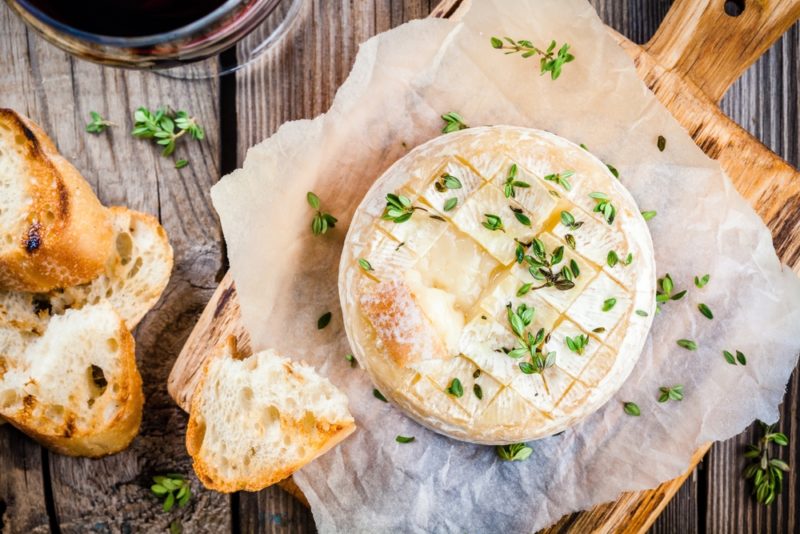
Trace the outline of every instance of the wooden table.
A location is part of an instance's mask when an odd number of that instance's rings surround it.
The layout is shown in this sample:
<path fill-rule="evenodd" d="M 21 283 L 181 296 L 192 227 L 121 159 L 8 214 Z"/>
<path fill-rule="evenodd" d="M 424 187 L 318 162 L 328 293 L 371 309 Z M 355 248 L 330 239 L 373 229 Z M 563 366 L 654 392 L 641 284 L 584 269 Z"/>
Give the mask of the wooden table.
<path fill-rule="evenodd" d="M 277 487 L 254 494 L 226 496 L 205 491 L 193 480 L 194 498 L 188 508 L 165 515 L 148 491 L 151 475 L 163 472 L 192 472 L 182 439 L 187 418 L 168 397 L 165 385 L 171 364 L 227 266 L 218 222 L 207 192 L 217 178 L 240 164 L 248 147 L 274 132 L 283 121 L 315 116 L 328 108 L 336 89 L 346 77 L 361 41 L 408 20 L 427 16 L 437 0 L 311 0 L 311 17 L 259 66 L 219 80 L 183 82 L 151 74 L 107 69 L 70 58 L 29 31 L 2 5 L 0 16 L 0 107 L 13 107 L 37 120 L 56 140 L 63 154 L 76 164 L 106 204 L 122 204 L 157 215 L 169 233 L 176 253 L 176 268 L 163 300 L 136 330 L 137 353 L 148 399 L 141 434 L 128 451 L 99 461 L 73 459 L 51 454 L 7 425 L 0 427 L 0 532 L 163 532 L 178 518 L 185 532 L 313 532 L 313 519 L 304 507 Z M 716 444 L 653 527 L 655 532 L 794 532 L 800 529 L 800 477 L 792 471 L 780 500 L 769 509 L 757 505 L 741 481 L 742 447 L 756 438 L 752 428 L 728 442 Z M 800 29 L 797 25 L 728 92 L 722 107 L 728 114 L 791 164 L 800 165 Z M 179 172 L 150 146 L 129 136 L 132 110 L 139 106 L 169 105 L 191 111 L 207 129 L 207 141 L 180 147 L 192 164 Z M 651 37 L 669 7 L 669 0 L 592 0 L 605 22 L 638 43 Z M 797 372 L 789 384 L 780 425 L 793 444 L 783 457 L 798 467 L 800 386 Z M 109 135 L 91 136 L 82 131 L 91 109 L 119 124 Z"/>

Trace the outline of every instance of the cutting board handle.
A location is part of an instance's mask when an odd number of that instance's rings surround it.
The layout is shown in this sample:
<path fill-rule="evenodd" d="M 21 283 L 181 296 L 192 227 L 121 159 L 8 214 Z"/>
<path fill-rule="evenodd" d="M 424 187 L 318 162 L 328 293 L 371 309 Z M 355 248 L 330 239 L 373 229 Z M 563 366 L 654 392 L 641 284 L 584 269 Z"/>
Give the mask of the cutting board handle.
<path fill-rule="evenodd" d="M 800 18 L 800 0 L 676 0 L 655 35 L 644 47 L 664 67 L 692 81 L 714 102 L 719 102 L 729 86 L 785 32 Z"/>

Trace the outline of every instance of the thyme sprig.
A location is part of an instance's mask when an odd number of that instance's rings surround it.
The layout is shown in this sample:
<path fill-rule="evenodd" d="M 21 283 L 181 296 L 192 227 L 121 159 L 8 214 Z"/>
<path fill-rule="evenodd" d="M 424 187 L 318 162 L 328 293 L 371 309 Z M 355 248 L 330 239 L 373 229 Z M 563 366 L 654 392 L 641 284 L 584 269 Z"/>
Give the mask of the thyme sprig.
<path fill-rule="evenodd" d="M 496 446 L 496 453 L 503 461 L 523 461 L 529 458 L 533 452 L 532 448 L 523 443 Z"/>
<path fill-rule="evenodd" d="M 565 42 L 556 52 L 557 44 L 555 40 L 551 41 L 546 50 L 543 50 L 537 47 L 529 40 L 515 40 L 509 37 L 500 38 L 496 37 L 491 37 L 490 41 L 493 48 L 502 50 L 506 50 L 506 55 L 511 54 L 520 53 L 522 58 L 529 58 L 536 55 L 540 56 L 540 74 L 543 75 L 549 72 L 552 80 L 556 80 L 561 74 L 562 69 L 565 64 L 573 61 L 576 57 L 569 52 L 570 45 Z"/>
<path fill-rule="evenodd" d="M 563 260 L 564 246 L 558 246 L 549 255 L 544 244 L 540 239 L 536 238 L 532 242 L 530 248 L 531 254 L 525 255 L 524 259 L 529 265 L 528 271 L 534 279 L 545 283 L 530 290 L 536 290 L 548 287 L 554 287 L 559 290 L 569 290 L 575 286 L 573 280 L 580 276 L 580 270 L 575 259 L 571 260 L 569 265 L 565 265 L 556 274 L 554 267 Z"/>
<path fill-rule="evenodd" d="M 624 402 L 623 406 L 625 413 L 631 416 L 640 416 L 641 412 L 640 408 L 636 403 L 628 401 L 629 402 Z"/>
<path fill-rule="evenodd" d="M 588 195 L 596 201 L 596 203 L 593 212 L 601 213 L 603 217 L 609 225 L 614 223 L 616 215 L 616 208 L 611 202 L 610 198 L 606 193 L 600 192 L 593 192 Z"/>
<path fill-rule="evenodd" d="M 446 190 L 461 189 L 462 188 L 462 184 L 460 180 L 456 177 L 446 172 L 442 173 L 438 180 L 434 183 L 434 187 L 436 191 L 442 193 L 448 191 Z"/>
<path fill-rule="evenodd" d="M 567 180 L 575 174 L 573 170 L 567 170 L 560 173 L 554 173 L 546 175 L 543 178 L 544 180 L 556 183 L 560 186 L 567 191 L 571 191 L 571 183 Z"/>
<path fill-rule="evenodd" d="M 517 180 L 518 168 L 516 162 L 510 166 L 503 186 L 505 198 L 515 198 L 515 188 L 529 188 L 530 184 L 523 181 Z"/>
<path fill-rule="evenodd" d="M 660 394 L 657 402 L 663 403 L 670 400 L 677 401 L 681 401 L 684 395 L 683 390 L 683 385 L 676 385 L 671 387 L 665 386 L 660 387 Z"/>
<path fill-rule="evenodd" d="M 664 277 L 657 280 L 657 288 L 656 301 L 659 305 L 671 300 L 676 301 L 681 299 L 686 295 L 687 291 L 683 290 L 673 294 L 674 288 L 674 283 L 669 273 L 666 273 Z"/>
<path fill-rule="evenodd" d="M 307 192 L 307 202 L 316 212 L 312 220 L 311 227 L 313 235 L 321 235 L 326 233 L 330 229 L 334 228 L 338 219 L 328 213 L 321 211 L 321 202 L 318 196 L 312 192 Z"/>
<path fill-rule="evenodd" d="M 390 220 L 398 224 L 408 221 L 416 210 L 428 211 L 426 209 L 418 206 L 413 206 L 411 201 L 407 196 L 390 193 L 386 195 L 387 204 L 382 215 L 382 220 Z"/>
<path fill-rule="evenodd" d="M 169 512 L 177 502 L 179 507 L 185 507 L 191 498 L 191 489 L 189 483 L 183 475 L 171 473 L 169 474 L 156 476 L 152 477 L 154 483 L 150 488 L 153 495 L 163 500 L 162 508 L 164 512 Z"/>
<path fill-rule="evenodd" d="M 469 128 L 469 127 L 465 122 L 462 116 L 456 112 L 452 111 L 442 115 L 441 118 L 445 123 L 441 132 L 445 134 Z"/>
<path fill-rule="evenodd" d="M 544 328 L 540 328 L 535 335 L 527 329 L 532 322 L 536 310 L 523 303 L 519 305 L 515 311 L 510 303 L 507 306 L 507 315 L 511 328 L 517 339 L 515 347 L 507 352 L 508 356 L 515 359 L 530 357 L 530 361 L 524 360 L 518 364 L 521 371 L 526 374 L 542 373 L 544 369 L 554 366 L 556 359 L 556 351 L 545 352 L 545 344 L 549 341 L 550 335 L 545 333 Z"/>
<path fill-rule="evenodd" d="M 582 221 L 577 221 L 571 213 L 570 211 L 562 210 L 560 214 L 560 219 L 562 224 L 566 227 L 571 230 L 576 230 L 583 226 L 584 222 Z M 576 248 L 571 245 L 571 248 Z"/>
<path fill-rule="evenodd" d="M 90 111 L 91 122 L 87 123 L 85 128 L 87 133 L 99 134 L 106 130 L 107 127 L 116 125 L 113 122 L 109 121 L 101 116 L 98 112 L 94 111 Z"/>
<path fill-rule="evenodd" d="M 565 341 L 569 349 L 579 355 L 583 355 L 585 349 L 589 343 L 589 339 L 588 335 L 584 334 L 580 334 L 572 338 L 568 336 L 565 336 Z"/>
<path fill-rule="evenodd" d="M 498 215 L 492 214 L 484 214 L 487 220 L 482 221 L 482 225 L 486 228 L 491 231 L 500 231 L 505 232 L 505 228 L 503 224 L 502 220 Z"/>
<path fill-rule="evenodd" d="M 744 456 L 752 462 L 745 468 L 743 475 L 745 479 L 753 479 L 753 493 L 759 503 L 769 506 L 781 492 L 783 483 L 783 474 L 790 471 L 790 465 L 779 458 L 771 457 L 769 449 L 771 442 L 783 447 L 788 445 L 789 441 L 785 434 L 774 431 L 774 425 L 770 426 L 760 422 L 764 434 L 756 444 L 749 445 Z"/>
<path fill-rule="evenodd" d="M 134 113 L 134 128 L 131 135 L 140 138 L 153 139 L 155 143 L 162 146 L 162 155 L 166 157 L 173 154 L 178 140 L 188 134 L 191 138 L 199 141 L 204 139 L 205 135 L 203 128 L 199 125 L 195 117 L 190 116 L 185 110 L 174 111 L 168 108 L 162 107 L 153 112 L 144 107 L 140 107 Z"/>

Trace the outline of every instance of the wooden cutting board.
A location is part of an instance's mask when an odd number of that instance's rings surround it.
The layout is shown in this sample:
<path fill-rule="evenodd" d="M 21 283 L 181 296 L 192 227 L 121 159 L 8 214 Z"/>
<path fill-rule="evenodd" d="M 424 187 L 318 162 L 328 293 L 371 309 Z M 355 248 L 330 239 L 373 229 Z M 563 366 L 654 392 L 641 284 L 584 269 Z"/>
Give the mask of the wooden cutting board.
<path fill-rule="evenodd" d="M 750 202 L 772 231 L 775 246 L 782 261 L 800 273 L 800 173 L 723 114 L 717 104 L 729 86 L 800 17 L 800 0 L 737 0 L 676 0 L 653 38 L 643 46 L 634 44 L 613 30 L 608 30 L 634 61 L 641 78 L 709 156 L 719 161 L 738 190 Z M 209 302 L 174 365 L 168 384 L 169 393 L 183 409 L 187 410 L 197 377 L 205 359 L 219 342 L 230 335 L 237 336 L 241 349 L 249 351 L 249 339 L 240 322 L 240 310 L 232 276 L 228 272 Z M 685 474 L 650 491 L 624 493 L 617 501 L 565 517 L 545 532 L 645 532 L 712 445 L 708 444 L 696 451 Z M 430 16 L 457 18 L 464 12 L 468 0 L 443 0 Z M 305 498 L 289 478 L 281 486 L 304 502 Z M 725 13 L 727 7 L 735 16 Z"/>

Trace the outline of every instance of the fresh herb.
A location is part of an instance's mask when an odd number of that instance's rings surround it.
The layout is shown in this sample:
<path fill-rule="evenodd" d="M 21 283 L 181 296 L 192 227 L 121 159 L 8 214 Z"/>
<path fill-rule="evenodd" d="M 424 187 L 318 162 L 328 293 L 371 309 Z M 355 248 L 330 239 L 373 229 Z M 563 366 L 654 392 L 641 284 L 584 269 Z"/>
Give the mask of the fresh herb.
<path fill-rule="evenodd" d="M 108 127 L 115 124 L 105 119 L 98 113 L 94 111 L 90 111 L 91 121 L 87 124 L 85 128 L 88 133 L 98 134 L 103 132 Z"/>
<path fill-rule="evenodd" d="M 695 341 L 687 339 L 680 339 L 675 343 L 679 346 L 687 350 L 694 351 L 698 348 L 697 344 Z"/>
<path fill-rule="evenodd" d="M 774 431 L 774 426 L 769 426 L 760 421 L 763 435 L 756 444 L 748 446 L 744 456 L 752 462 L 743 471 L 744 479 L 753 479 L 753 493 L 759 503 L 769 506 L 782 491 L 784 473 L 790 471 L 790 466 L 784 461 L 774 457 L 770 457 L 769 451 L 770 443 L 774 443 L 779 446 L 784 447 L 790 443 L 786 434 Z"/>
<path fill-rule="evenodd" d="M 711 310 L 706 304 L 702 303 L 701 303 L 697 305 L 700 312 L 700 313 L 710 320 L 713 319 L 713 314 Z"/>
<path fill-rule="evenodd" d="M 593 210 L 595 212 L 601 213 L 608 224 L 612 224 L 614 222 L 616 215 L 616 209 L 611 202 L 607 194 L 600 192 L 593 192 L 588 195 L 595 200 L 596 204 Z"/>
<path fill-rule="evenodd" d="M 159 498 L 164 500 L 162 508 L 164 512 L 169 512 L 177 502 L 179 507 L 185 507 L 191 498 L 191 489 L 188 481 L 182 475 L 176 474 L 168 474 L 166 475 L 153 477 L 154 484 L 150 488 L 152 493 Z"/>
<path fill-rule="evenodd" d="M 412 436 L 410 437 L 398 435 L 397 437 L 396 435 L 396 442 L 404 444 L 413 442 L 416 438 Z"/>
<path fill-rule="evenodd" d="M 525 283 L 518 289 L 516 293 L 517 297 L 521 297 L 528 293 L 531 289 L 533 285 L 532 283 Z"/>
<path fill-rule="evenodd" d="M 454 197 L 451 197 L 445 201 L 443 205 L 443 209 L 445 212 L 450 211 L 456 207 L 458 202 L 458 198 Z"/>
<path fill-rule="evenodd" d="M 366 271 L 364 272 L 369 272 L 374 270 L 369 261 L 363 258 L 359 258 L 358 263 L 362 270 Z"/>
<path fill-rule="evenodd" d="M 687 292 L 686 289 L 677 293 L 673 293 L 674 289 L 674 283 L 669 273 L 667 273 L 664 277 L 657 280 L 657 287 L 656 302 L 660 304 L 670 300 L 675 301 L 679 300 L 684 297 Z"/>
<path fill-rule="evenodd" d="M 447 173 L 443 173 L 438 180 L 434 183 L 434 187 L 438 192 L 442 193 L 448 190 L 458 189 L 462 189 L 462 184 L 460 180 L 456 177 Z"/>
<path fill-rule="evenodd" d="M 533 452 L 532 448 L 523 443 L 516 443 L 518 444 L 513 444 L 497 446 L 496 449 L 497 454 L 502 460 L 509 461 L 523 461 L 529 458 Z"/>
<path fill-rule="evenodd" d="M 524 360 L 518 364 L 521 371 L 526 374 L 542 373 L 544 369 L 551 367 L 555 364 L 556 354 L 553 350 L 545 353 L 545 345 L 549 340 L 549 334 L 545 335 L 545 330 L 541 327 L 535 335 L 526 329 L 532 322 L 535 310 L 523 303 L 519 305 L 516 312 L 510 304 L 507 305 L 507 317 L 513 332 L 517 338 L 515 348 L 508 351 L 507 355 L 512 358 L 517 359 L 530 356 L 530 361 Z"/>
<path fill-rule="evenodd" d="M 666 145 L 666 139 L 663 135 L 659 135 L 657 139 L 657 147 L 660 152 L 664 152 Z"/>
<path fill-rule="evenodd" d="M 630 265 L 633 261 L 633 257 L 634 258 L 632 251 L 631 253 L 630 251 L 623 262 L 624 265 L 626 266 Z"/>
<path fill-rule="evenodd" d="M 647 317 L 649 313 L 644 310 L 638 309 L 634 312 L 638 315 L 643 317 Z"/>
<path fill-rule="evenodd" d="M 357 367 L 357 360 L 355 359 L 353 354 L 349 354 L 345 355 L 345 360 L 347 360 L 350 364 L 351 368 L 353 368 Z"/>
<path fill-rule="evenodd" d="M 473 392 L 478 399 L 482 400 L 483 396 L 483 392 L 481 386 L 477 383 L 473 385 Z"/>
<path fill-rule="evenodd" d="M 669 400 L 680 401 L 683 399 L 683 385 L 677 385 L 670 387 L 664 386 L 660 387 L 660 394 L 657 402 L 663 403 L 669 401 Z"/>
<path fill-rule="evenodd" d="M 382 215 L 382 220 L 390 220 L 396 223 L 403 223 L 410 219 L 413 214 L 414 210 L 428 211 L 423 208 L 412 206 L 411 200 L 405 196 L 391 193 L 386 195 L 387 204 Z"/>
<path fill-rule="evenodd" d="M 615 178 L 619 179 L 620 174 L 618 170 L 612 165 L 610 164 L 606 164 L 606 166 L 611 173 Z"/>
<path fill-rule="evenodd" d="M 616 298 L 611 297 L 613 298 L 606 299 L 603 304 L 602 309 L 603 313 L 609 311 L 615 306 L 617 302 Z"/>
<path fill-rule="evenodd" d="M 576 353 L 579 355 L 583 355 L 585 349 L 589 342 L 589 336 L 584 334 L 580 334 L 571 339 L 569 336 L 565 336 L 565 340 L 568 347 L 571 351 Z"/>
<path fill-rule="evenodd" d="M 577 222 L 572 214 L 568 211 L 562 210 L 560 214 L 560 219 L 562 224 L 569 229 L 574 230 L 578 229 L 585 223 L 581 222 Z M 570 247 L 574 249 L 574 246 Z M 573 240 L 574 243 L 574 237 Z"/>
<path fill-rule="evenodd" d="M 177 141 L 187 134 L 192 138 L 199 141 L 205 138 L 204 131 L 195 118 L 190 116 L 186 111 L 175 111 L 165 108 L 161 108 L 153 112 L 141 106 L 134 113 L 134 128 L 131 135 L 139 138 L 152 139 L 159 145 L 163 147 L 162 155 L 166 157 L 174 153 Z"/>
<path fill-rule="evenodd" d="M 606 328 L 604 327 L 597 327 L 592 330 L 593 333 L 602 333 L 606 331 Z"/>
<path fill-rule="evenodd" d="M 482 222 L 483 226 L 491 231 L 500 231 L 505 232 L 504 226 L 500 217 L 496 215 L 492 214 L 484 214 L 486 220 Z"/>
<path fill-rule="evenodd" d="M 457 378 L 453 378 L 450 383 L 446 391 L 451 395 L 455 397 L 459 398 L 463 396 L 463 387 L 460 380 Z"/>
<path fill-rule="evenodd" d="M 614 268 L 612 267 L 616 266 L 619 261 L 618 254 L 613 250 L 608 252 L 607 258 L 607 262 L 608 266 Z"/>
<path fill-rule="evenodd" d="M 723 355 L 725 359 L 728 363 L 732 365 L 736 365 L 737 361 L 742 365 L 746 365 L 746 357 L 741 351 L 737 350 L 735 358 L 732 353 L 727 350 L 723 350 Z"/>
<path fill-rule="evenodd" d="M 505 198 L 515 198 L 515 188 L 529 188 L 530 184 L 526 182 L 517 180 L 516 179 L 518 172 L 518 168 L 516 162 L 510 166 L 503 186 Z"/>
<path fill-rule="evenodd" d="M 481 369 L 479 368 L 477 368 L 472 375 L 475 380 L 481 376 Z M 486 317 L 481 315 L 482 319 L 486 319 Z"/>
<path fill-rule="evenodd" d="M 175 168 L 177 169 L 181 169 L 185 167 L 189 164 L 188 160 L 184 159 L 180 159 L 175 162 Z"/>
<path fill-rule="evenodd" d="M 388 402 L 388 401 L 382 393 L 377 389 L 373 389 L 373 396 L 379 400 L 383 402 Z"/>
<path fill-rule="evenodd" d="M 567 244 L 572 250 L 576 250 L 576 242 L 574 236 L 571 234 L 566 234 L 565 236 L 565 240 Z"/>
<path fill-rule="evenodd" d="M 575 174 L 573 170 L 568 170 L 560 173 L 549 174 L 544 176 L 544 180 L 556 183 L 560 186 L 567 191 L 571 191 L 571 185 L 567 178 L 571 177 Z"/>
<path fill-rule="evenodd" d="M 321 203 L 319 198 L 314 192 L 307 192 L 307 202 L 316 212 L 312 220 L 311 227 L 313 235 L 320 235 L 325 234 L 328 230 L 334 228 L 336 223 L 338 220 L 330 214 L 324 212 L 320 210 Z"/>
<path fill-rule="evenodd" d="M 701 277 L 695 276 L 694 278 L 694 282 L 697 288 L 702 288 L 706 285 L 707 285 L 710 279 L 710 274 L 705 274 L 705 275 Z"/>
<path fill-rule="evenodd" d="M 510 54 L 521 53 L 522 58 L 528 58 L 536 55 L 541 56 L 540 61 L 540 74 L 543 75 L 549 72 L 552 80 L 556 80 L 560 76 L 563 66 L 575 59 L 574 55 L 569 52 L 570 45 L 565 43 L 556 51 L 557 44 L 555 40 L 551 42 L 546 50 L 542 50 L 533 45 L 532 41 L 526 40 L 515 40 L 508 37 L 501 39 L 497 37 L 491 37 L 491 46 L 496 49 L 507 50 L 506 54 Z"/>
<path fill-rule="evenodd" d="M 641 415 L 641 411 L 639 407 L 636 403 L 632 402 L 624 402 L 624 409 L 625 413 L 631 416 L 637 416 L 637 417 Z"/>
<path fill-rule="evenodd" d="M 464 121 L 461 115 L 456 112 L 449 112 L 442 115 L 441 118 L 445 123 L 445 124 L 441 132 L 446 134 L 465 129 L 470 128 Z"/>
<path fill-rule="evenodd" d="M 548 287 L 554 287 L 559 290 L 567 290 L 572 289 L 575 285 L 572 280 L 580 275 L 577 263 L 573 260 L 556 273 L 553 267 L 563 261 L 564 247 L 560 246 L 553 250 L 549 255 L 543 242 L 537 238 L 532 241 L 530 247 L 532 254 L 525 255 L 524 259 L 529 265 L 529 272 L 534 279 L 545 282 L 542 285 L 530 288 L 536 290 Z"/>
<path fill-rule="evenodd" d="M 648 221 L 652 219 L 657 216 L 657 211 L 653 210 L 649 211 L 645 211 L 641 212 L 641 214 L 645 221 Z"/>
<path fill-rule="evenodd" d="M 331 312 L 327 312 L 318 318 L 317 325 L 318 329 L 324 329 L 330 322 L 332 317 L 332 313 Z"/>
<path fill-rule="evenodd" d="M 516 208 L 510 205 L 510 208 L 518 222 L 523 225 L 529 227 L 531 226 L 531 220 L 524 212 L 521 208 Z"/>

